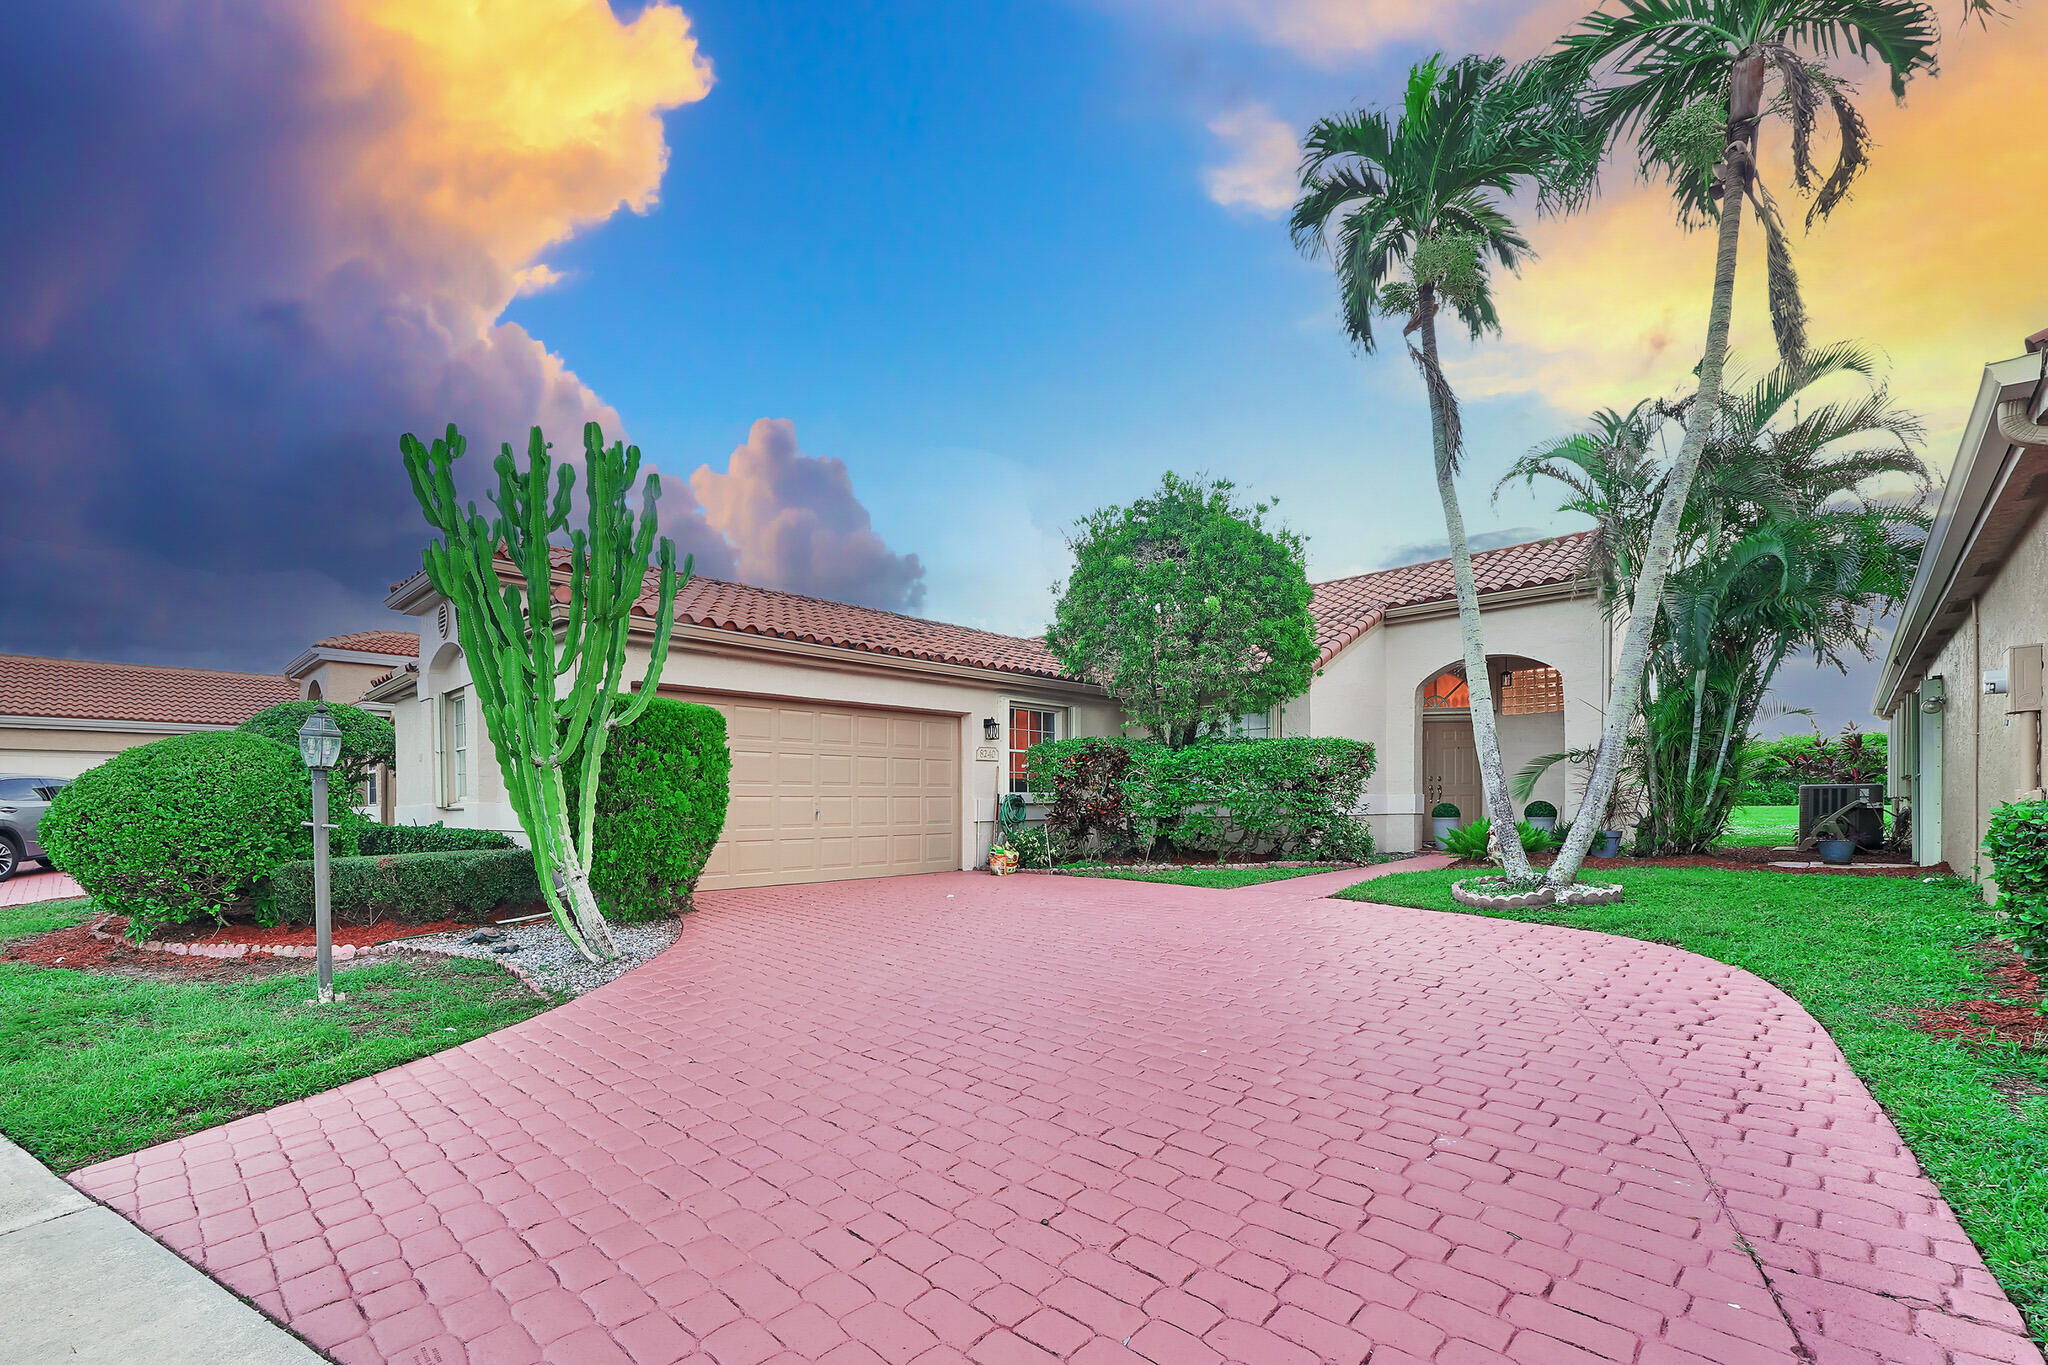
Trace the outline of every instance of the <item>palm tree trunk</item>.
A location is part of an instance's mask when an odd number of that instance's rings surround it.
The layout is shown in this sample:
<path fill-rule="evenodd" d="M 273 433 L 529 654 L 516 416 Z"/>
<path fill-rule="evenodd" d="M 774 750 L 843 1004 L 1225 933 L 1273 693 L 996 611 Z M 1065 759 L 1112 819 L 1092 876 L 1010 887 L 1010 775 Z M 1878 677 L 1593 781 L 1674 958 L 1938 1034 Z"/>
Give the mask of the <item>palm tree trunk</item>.
<path fill-rule="evenodd" d="M 1429 387 L 1436 476 L 1449 541 L 1468 686 L 1470 720 L 1481 776 L 1483 794 L 1496 839 L 1503 871 L 1510 877 L 1527 879 L 1534 875 L 1518 837 L 1518 824 L 1504 772 L 1495 719 L 1475 575 L 1452 470 L 1447 437 L 1448 421 L 1436 386 Z M 1436 370 L 1438 358 L 1434 311 L 1425 300 L 1421 324 L 1423 351 L 1427 366 Z"/>
<path fill-rule="evenodd" d="M 1732 167 L 1722 177 L 1715 277 L 1697 395 L 1688 412 L 1683 441 L 1664 488 L 1631 603 L 1631 612 L 1616 668 L 1595 763 L 1569 837 L 1548 873 L 1552 888 L 1568 887 L 1574 880 L 1619 777 L 1627 735 L 1635 720 L 1655 622 L 1661 606 L 1666 576 L 1675 552 L 1679 526 L 1711 427 L 1718 416 L 1731 321 L 1743 198 L 1743 172 Z M 1747 109 L 1731 104 L 1730 128 L 1754 129 L 1757 95 L 1750 92 Z M 1738 100 L 1746 83 L 1738 79 Z"/>

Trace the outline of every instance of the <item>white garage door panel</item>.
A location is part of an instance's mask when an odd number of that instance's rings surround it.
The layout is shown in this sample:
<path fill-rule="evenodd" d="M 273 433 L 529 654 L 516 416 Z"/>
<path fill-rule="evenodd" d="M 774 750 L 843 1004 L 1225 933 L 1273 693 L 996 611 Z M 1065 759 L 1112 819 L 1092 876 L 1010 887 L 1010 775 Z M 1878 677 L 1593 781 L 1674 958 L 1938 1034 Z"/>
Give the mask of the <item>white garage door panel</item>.
<path fill-rule="evenodd" d="M 953 717 L 796 703 L 781 704 L 663 688 L 664 694 L 715 707 L 726 717 L 732 758 L 731 797 L 724 835 L 710 857 L 700 887 L 715 889 L 952 870 L 959 867 L 959 721 Z"/>

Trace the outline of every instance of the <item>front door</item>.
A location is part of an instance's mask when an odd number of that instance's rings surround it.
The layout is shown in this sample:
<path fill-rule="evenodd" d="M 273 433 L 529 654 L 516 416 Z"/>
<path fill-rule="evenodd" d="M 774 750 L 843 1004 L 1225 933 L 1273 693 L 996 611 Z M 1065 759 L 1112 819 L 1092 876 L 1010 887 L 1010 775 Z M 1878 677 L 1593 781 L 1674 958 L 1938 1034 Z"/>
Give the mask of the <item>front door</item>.
<path fill-rule="evenodd" d="M 1438 802 L 1448 802 L 1459 807 L 1459 824 L 1467 823 L 1484 815 L 1480 771 L 1468 716 L 1425 717 L 1423 752 L 1423 791 L 1425 820 Z"/>

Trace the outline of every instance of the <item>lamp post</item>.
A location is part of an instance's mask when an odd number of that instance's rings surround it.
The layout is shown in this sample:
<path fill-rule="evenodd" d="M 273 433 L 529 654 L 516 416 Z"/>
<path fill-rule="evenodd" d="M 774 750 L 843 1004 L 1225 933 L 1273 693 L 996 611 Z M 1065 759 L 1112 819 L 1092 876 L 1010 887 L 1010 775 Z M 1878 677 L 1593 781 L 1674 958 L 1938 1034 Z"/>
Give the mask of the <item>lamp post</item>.
<path fill-rule="evenodd" d="M 319 1003 L 333 1003 L 333 986 L 328 807 L 328 773 L 339 761 L 342 738 L 324 703 L 317 705 L 298 732 L 299 749 L 312 778 L 313 807 L 316 956 Z"/>

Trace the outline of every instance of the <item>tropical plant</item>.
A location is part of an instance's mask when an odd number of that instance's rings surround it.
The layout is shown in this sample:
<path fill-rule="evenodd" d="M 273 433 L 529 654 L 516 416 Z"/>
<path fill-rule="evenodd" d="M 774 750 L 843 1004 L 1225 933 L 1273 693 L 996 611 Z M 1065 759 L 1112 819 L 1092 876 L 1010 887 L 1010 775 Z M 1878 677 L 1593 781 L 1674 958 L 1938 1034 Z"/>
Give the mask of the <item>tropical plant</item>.
<path fill-rule="evenodd" d="M 2036 800 L 2002 804 L 1991 814 L 1983 849 L 1991 859 L 1999 892 L 1998 907 L 2009 916 L 2017 946 L 2027 961 L 2038 968 L 2048 961 L 2048 801 Z"/>
<path fill-rule="evenodd" d="M 1650 625 L 1648 697 L 1625 757 L 1645 800 L 1636 846 L 1640 852 L 1693 853 L 1720 836 L 1741 793 L 1748 735 L 1786 659 L 1801 655 L 1839 669 L 1870 652 L 1875 626 L 1909 587 L 1929 520 L 1921 509 L 1930 475 L 1912 449 L 1921 437 L 1918 421 L 1892 405 L 1865 350 L 1839 345 L 1788 361 L 1725 398 L 1703 446 L 1699 472 L 1675 532 L 1663 599 Z M 1645 568 L 1656 510 L 1675 472 L 1648 452 L 1692 413 L 1691 398 L 1639 404 L 1629 414 L 1597 413 L 1591 431 L 1536 450 L 1517 463 L 1502 481 L 1551 479 L 1565 486 L 1564 509 L 1592 516 L 1601 526 L 1594 575 L 1609 610 L 1621 610 Z M 1852 378 L 1862 385 L 1829 401 L 1811 398 L 1815 387 Z"/>
<path fill-rule="evenodd" d="M 1442 842 L 1446 850 L 1462 860 L 1475 861 L 1488 860 L 1492 857 L 1491 821 L 1483 816 L 1446 832 Z"/>
<path fill-rule="evenodd" d="M 1363 352 L 1375 350 L 1374 315 L 1403 319 L 1402 337 L 1419 334 L 1420 347 L 1407 347 L 1424 383 L 1430 407 L 1434 469 L 1448 536 L 1471 701 L 1469 710 L 1487 810 L 1504 828 L 1515 820 L 1503 772 L 1470 547 L 1455 483 L 1464 444 L 1458 402 L 1439 362 L 1436 316 L 1446 306 L 1474 340 L 1499 329 L 1487 260 L 1514 271 L 1534 252 L 1502 204 L 1509 196 L 1527 195 L 1543 213 L 1567 209 L 1583 201 L 1597 169 L 1601 140 L 1557 68 L 1536 64 L 1511 67 L 1499 58 L 1466 57 L 1446 66 L 1439 55 L 1411 68 L 1400 111 L 1362 110 L 1319 120 L 1305 136 L 1300 195 L 1290 220 L 1294 243 L 1311 257 L 1329 254 L 1338 278 L 1342 327 Z M 1508 874 L 1526 877 L 1530 871 L 1518 848 L 1502 850 Z"/>
<path fill-rule="evenodd" d="M 1827 64 L 1846 55 L 1881 67 L 1898 99 L 1912 76 L 1934 71 L 1940 26 L 1931 7 L 1917 0 L 1621 0 L 1616 10 L 1591 13 L 1561 40 L 1553 57 L 1570 79 L 1588 82 L 1587 109 L 1611 140 L 1633 136 L 1642 175 L 1669 183 L 1682 222 L 1716 222 L 1715 269 L 1697 392 L 1685 416 L 1684 437 L 1656 499 L 1589 785 L 1595 804 L 1617 783 L 1650 663 L 1652 642 L 1692 485 L 1721 411 L 1743 206 L 1752 205 L 1765 232 L 1771 321 L 1781 354 L 1789 363 L 1806 352 L 1804 309 L 1780 212 L 1758 174 L 1759 129 L 1767 117 L 1790 124 L 1793 183 L 1812 196 L 1807 223 L 1826 218 L 1844 199 L 1869 159 L 1869 139 L 1847 78 Z M 1583 820 L 1547 875 L 1554 888 L 1572 882 L 1596 831 Z M 1831 112 L 1839 136 L 1835 161 L 1823 179 L 1815 159 L 1814 137 L 1823 109 Z"/>
<path fill-rule="evenodd" d="M 1070 542 L 1076 565 L 1059 594 L 1046 644 L 1070 672 L 1098 680 L 1134 723 L 1176 748 L 1222 732 L 1242 715 L 1265 711 L 1307 691 L 1318 655 L 1301 539 L 1284 528 L 1265 525 L 1271 503 L 1239 505 L 1228 480 L 1187 479 L 1169 471 L 1157 491 L 1128 505 L 1102 508 L 1080 521 Z"/>
<path fill-rule="evenodd" d="M 615 957 L 615 948 L 590 886 L 599 776 L 610 732 L 637 719 L 653 699 L 667 654 L 677 587 L 690 576 L 690 560 L 677 573 L 673 543 L 661 537 L 652 645 L 641 689 L 629 701 L 621 692 L 633 611 L 645 593 L 649 558 L 656 548 L 658 476 L 647 473 L 638 519 L 626 504 L 640 467 L 640 450 L 617 442 L 607 449 L 598 423 L 584 426 L 585 526 L 570 533 L 566 553 L 551 538 L 568 530 L 575 474 L 570 464 L 556 465 L 539 427 L 531 429 L 526 470 L 520 470 L 507 443 L 495 462 L 494 518 L 457 499 L 452 470 L 467 445 L 452 423 L 430 449 L 409 433 L 400 442 L 413 490 L 428 523 L 442 536 L 427 545 L 422 558 L 431 583 L 456 609 L 456 627 L 512 806 L 529 838 L 546 904 L 567 937 L 592 962 Z M 563 772 L 575 765 L 580 808 L 571 818 Z M 567 602 L 557 602 L 556 566 L 567 568 Z"/>
<path fill-rule="evenodd" d="M 299 730 L 316 707 L 323 705 L 342 735 L 340 759 L 332 777 L 338 791 L 351 792 L 361 788 L 379 766 L 390 766 L 396 762 L 394 725 L 388 718 L 360 707 L 346 704 L 301 701 L 276 704 L 256 713 L 236 728 L 284 743 L 297 752 Z"/>

